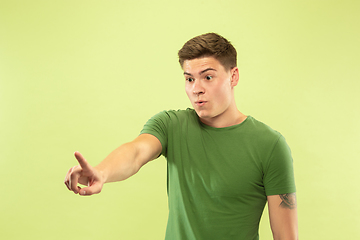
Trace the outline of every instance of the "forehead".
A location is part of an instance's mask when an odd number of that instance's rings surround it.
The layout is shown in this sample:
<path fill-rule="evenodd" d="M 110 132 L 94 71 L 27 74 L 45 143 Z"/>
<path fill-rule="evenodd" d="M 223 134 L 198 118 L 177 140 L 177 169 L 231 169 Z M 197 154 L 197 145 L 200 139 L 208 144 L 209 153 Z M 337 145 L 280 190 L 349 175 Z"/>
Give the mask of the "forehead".
<path fill-rule="evenodd" d="M 222 65 L 216 58 L 212 57 L 201 57 L 203 58 L 198 58 L 189 60 L 185 60 L 183 64 L 183 68 L 184 72 L 195 73 L 200 72 L 205 69 L 210 68 L 216 69 L 217 71 L 221 71 L 221 70 L 225 71 L 225 69 Z"/>

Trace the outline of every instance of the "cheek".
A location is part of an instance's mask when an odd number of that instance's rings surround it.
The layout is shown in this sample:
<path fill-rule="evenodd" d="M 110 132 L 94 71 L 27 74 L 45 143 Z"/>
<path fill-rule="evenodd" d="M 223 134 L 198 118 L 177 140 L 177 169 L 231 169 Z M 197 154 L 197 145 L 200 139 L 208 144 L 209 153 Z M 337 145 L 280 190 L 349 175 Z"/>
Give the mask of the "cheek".
<path fill-rule="evenodd" d="M 231 102 L 231 97 L 226 93 L 228 92 L 222 92 L 218 94 L 216 100 L 216 104 L 217 108 L 221 109 L 223 110 L 228 108 Z"/>
<path fill-rule="evenodd" d="M 217 92 L 217 98 L 219 98 L 219 100 L 226 101 L 230 100 L 231 98 L 231 89 L 229 85 L 227 84 L 223 84 L 219 86 L 214 90 Z"/>
<path fill-rule="evenodd" d="M 192 91 L 189 87 L 185 87 L 185 91 L 189 99 L 191 99 L 192 95 Z"/>
<path fill-rule="evenodd" d="M 185 87 L 185 91 L 188 97 L 190 97 L 190 91 L 188 87 Z"/>

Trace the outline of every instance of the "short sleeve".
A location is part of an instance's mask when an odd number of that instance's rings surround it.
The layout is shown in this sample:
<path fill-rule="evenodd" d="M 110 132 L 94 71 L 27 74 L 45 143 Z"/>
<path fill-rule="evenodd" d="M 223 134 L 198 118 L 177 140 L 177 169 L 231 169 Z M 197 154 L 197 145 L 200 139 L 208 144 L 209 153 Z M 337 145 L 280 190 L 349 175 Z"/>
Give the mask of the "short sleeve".
<path fill-rule="evenodd" d="M 286 142 L 284 137 L 280 135 L 269 158 L 265 164 L 264 169 L 264 182 L 265 192 L 267 196 L 274 195 L 296 192 L 295 182 L 294 178 L 293 161 L 290 149 Z"/>
<path fill-rule="evenodd" d="M 170 116 L 169 115 L 166 111 L 163 111 L 155 115 L 147 121 L 140 133 L 141 134 L 146 134 L 144 133 L 150 134 L 154 136 L 160 141 L 162 146 L 162 150 L 161 154 L 165 156 L 166 156 L 167 148 L 167 142 L 168 128 L 170 120 Z"/>

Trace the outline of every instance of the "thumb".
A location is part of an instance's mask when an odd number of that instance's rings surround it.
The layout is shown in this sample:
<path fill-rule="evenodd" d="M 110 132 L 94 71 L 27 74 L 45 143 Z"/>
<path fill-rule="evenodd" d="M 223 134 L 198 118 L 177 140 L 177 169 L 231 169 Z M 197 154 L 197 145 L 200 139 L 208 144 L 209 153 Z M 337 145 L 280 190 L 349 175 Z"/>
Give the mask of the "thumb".
<path fill-rule="evenodd" d="M 75 157 L 79 163 L 82 169 L 85 170 L 90 170 L 91 168 L 91 166 L 86 160 L 80 152 L 77 151 L 74 153 Z"/>
<path fill-rule="evenodd" d="M 92 185 L 91 186 L 82 188 L 79 192 L 79 195 L 85 196 L 89 196 L 91 195 L 100 193 L 102 189 L 102 185 L 98 182 L 97 182 Z"/>

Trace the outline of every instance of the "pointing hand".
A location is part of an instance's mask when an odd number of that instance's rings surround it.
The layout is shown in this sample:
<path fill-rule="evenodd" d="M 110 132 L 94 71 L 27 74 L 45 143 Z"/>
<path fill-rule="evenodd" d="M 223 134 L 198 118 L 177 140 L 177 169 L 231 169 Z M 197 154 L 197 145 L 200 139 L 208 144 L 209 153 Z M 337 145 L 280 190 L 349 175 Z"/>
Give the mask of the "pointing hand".
<path fill-rule="evenodd" d="M 104 183 L 100 172 L 89 164 L 79 151 L 74 153 L 79 165 L 75 166 L 70 169 L 66 175 L 64 182 L 68 189 L 76 194 L 78 193 L 81 195 L 90 195 L 100 193 Z M 82 188 L 77 185 L 79 184 L 87 186 Z"/>

